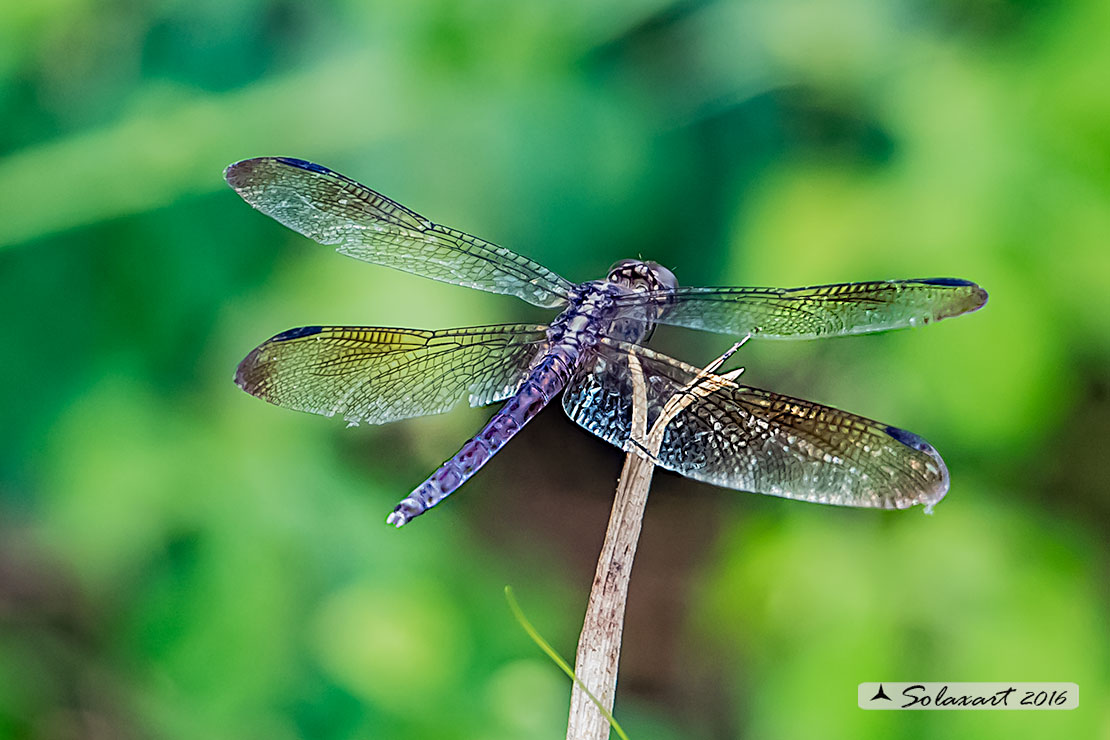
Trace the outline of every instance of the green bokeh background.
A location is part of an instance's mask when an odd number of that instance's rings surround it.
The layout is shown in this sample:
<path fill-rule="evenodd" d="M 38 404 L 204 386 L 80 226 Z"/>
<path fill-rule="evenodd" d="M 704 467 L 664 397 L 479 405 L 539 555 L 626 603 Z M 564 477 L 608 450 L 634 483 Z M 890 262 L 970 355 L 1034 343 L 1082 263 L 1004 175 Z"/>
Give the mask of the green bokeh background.
<path fill-rule="evenodd" d="M 780 2 L 452 0 L 390 2 L 5 0 L 0 6 L 0 389 L 0 738 L 562 738 L 570 686 L 513 622 L 500 590 L 511 583 L 531 620 L 566 656 L 572 656 L 621 456 L 550 408 L 448 503 L 399 532 L 382 523 L 391 506 L 483 423 L 484 408 L 371 429 L 280 410 L 239 392 L 230 380 L 237 361 L 262 339 L 290 327 L 319 323 L 437 327 L 549 318 L 518 301 L 427 281 L 339 257 L 252 211 L 222 183 L 222 167 L 250 155 L 291 155 L 325 163 L 438 220 L 514 248 L 577 281 L 599 276 L 614 259 L 642 255 L 671 266 L 684 284 L 789 285 L 939 275 L 976 279 L 992 296 L 984 311 L 922 330 L 810 343 L 752 343 L 741 351 L 749 382 L 849 409 L 923 434 L 946 456 L 953 488 L 934 514 L 836 509 L 726 491 L 658 473 L 633 580 L 616 713 L 634 738 L 1110 737 L 1107 454 L 1110 412 L 1110 8 L 1106 0 L 784 0 Z M 855 706 L 857 682 L 879 680 L 1077 681 L 1082 705 L 1073 712 L 864 713 Z M 703 365 L 732 340 L 664 329 L 652 346 Z"/>

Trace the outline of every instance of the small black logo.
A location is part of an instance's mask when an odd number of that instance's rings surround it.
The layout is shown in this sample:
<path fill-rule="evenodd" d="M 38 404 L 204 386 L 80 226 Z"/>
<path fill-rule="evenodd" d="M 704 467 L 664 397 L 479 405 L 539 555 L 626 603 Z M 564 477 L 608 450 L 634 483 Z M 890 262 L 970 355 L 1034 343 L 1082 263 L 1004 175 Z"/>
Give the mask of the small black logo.
<path fill-rule="evenodd" d="M 892 701 L 889 696 L 886 695 L 882 686 L 881 682 L 877 693 L 872 697 L 872 701 L 879 699 L 883 699 L 888 701 Z"/>

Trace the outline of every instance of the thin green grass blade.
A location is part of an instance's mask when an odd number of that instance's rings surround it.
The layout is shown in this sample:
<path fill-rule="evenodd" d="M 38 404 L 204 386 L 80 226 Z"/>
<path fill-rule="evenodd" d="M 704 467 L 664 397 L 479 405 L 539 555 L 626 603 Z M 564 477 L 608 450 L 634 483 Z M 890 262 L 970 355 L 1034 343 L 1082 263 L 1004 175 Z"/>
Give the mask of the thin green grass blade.
<path fill-rule="evenodd" d="M 622 740 L 630 740 L 611 713 L 601 703 L 577 676 L 569 665 L 550 645 L 538 632 L 525 616 L 517 602 L 510 586 L 505 586 L 505 595 L 510 608 L 518 622 L 537 646 L 584 692 L 607 720 L 612 728 Z"/>

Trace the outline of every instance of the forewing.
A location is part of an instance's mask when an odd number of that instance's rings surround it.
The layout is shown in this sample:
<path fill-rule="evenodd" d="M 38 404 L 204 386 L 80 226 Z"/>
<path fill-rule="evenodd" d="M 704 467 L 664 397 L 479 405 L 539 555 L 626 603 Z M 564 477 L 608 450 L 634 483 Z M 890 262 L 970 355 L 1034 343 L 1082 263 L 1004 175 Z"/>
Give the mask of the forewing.
<path fill-rule="evenodd" d="M 933 447 L 913 433 L 819 404 L 717 379 L 709 393 L 699 394 L 666 427 L 656 464 L 687 476 L 724 487 L 834 505 L 899 509 L 922 503 L 930 508 L 946 494 L 949 482 L 946 466 Z M 692 386 L 699 369 L 639 346 L 604 339 L 591 361 L 582 366 L 564 392 L 563 403 L 568 415 L 587 430 L 627 451 L 631 448 L 632 373 L 627 352 L 636 351 L 645 379 L 649 429 L 668 400 Z"/>
<path fill-rule="evenodd" d="M 384 196 L 348 178 L 319 165 L 292 158 L 262 157 L 231 164 L 224 173 L 228 182 L 250 205 L 285 225 L 324 245 L 337 245 L 337 251 L 355 258 L 454 284 L 518 297 L 541 307 L 563 306 L 572 284 L 545 267 L 514 252 L 456 230 L 440 226 Z"/>
<path fill-rule="evenodd" d="M 400 419 L 444 412 L 464 402 L 476 407 L 509 397 L 524 378 L 538 352 L 547 347 L 545 326 L 517 324 L 473 327 L 435 331 L 368 327 L 305 327 L 280 333 L 253 350 L 240 364 L 234 380 L 243 390 L 278 406 L 330 416 L 338 415 L 352 422 L 383 423 Z"/>
<path fill-rule="evenodd" d="M 741 336 L 789 339 L 802 339 L 873 332 L 923 325 L 976 310 L 985 304 L 988 294 L 975 283 L 953 277 L 909 280 L 850 283 L 788 289 L 739 287 L 725 288 L 679 288 L 671 298 L 661 294 L 636 294 L 620 298 L 622 313 L 633 316 L 643 315 L 645 305 L 665 306 L 654 322 Z"/>

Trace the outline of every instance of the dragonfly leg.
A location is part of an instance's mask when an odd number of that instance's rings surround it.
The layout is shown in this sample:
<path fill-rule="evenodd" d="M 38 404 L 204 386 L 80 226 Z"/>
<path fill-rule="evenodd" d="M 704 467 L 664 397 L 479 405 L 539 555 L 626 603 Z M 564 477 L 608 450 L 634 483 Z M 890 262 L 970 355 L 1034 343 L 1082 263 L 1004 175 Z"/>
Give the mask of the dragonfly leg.
<path fill-rule="evenodd" d="M 629 443 L 635 448 L 634 452 L 644 458 L 657 463 L 657 457 L 647 446 L 634 436 L 629 438 Z"/>
<path fill-rule="evenodd" d="M 706 373 L 713 373 L 738 350 L 749 341 L 752 335 L 749 333 L 742 339 L 734 344 L 719 357 L 713 361 L 702 370 Z M 739 375 L 736 371 L 730 371 L 735 373 Z"/>
<path fill-rule="evenodd" d="M 641 445 L 653 460 L 657 457 L 666 428 L 677 415 L 694 401 L 715 391 L 723 385 L 732 383 L 743 372 L 744 368 L 738 368 L 717 376 L 714 371 L 718 368 L 742 346 L 750 339 L 750 333 L 700 371 L 693 380 L 667 400 L 660 414 L 645 438 L 646 445 Z M 639 373 L 639 362 L 635 368 Z"/>

